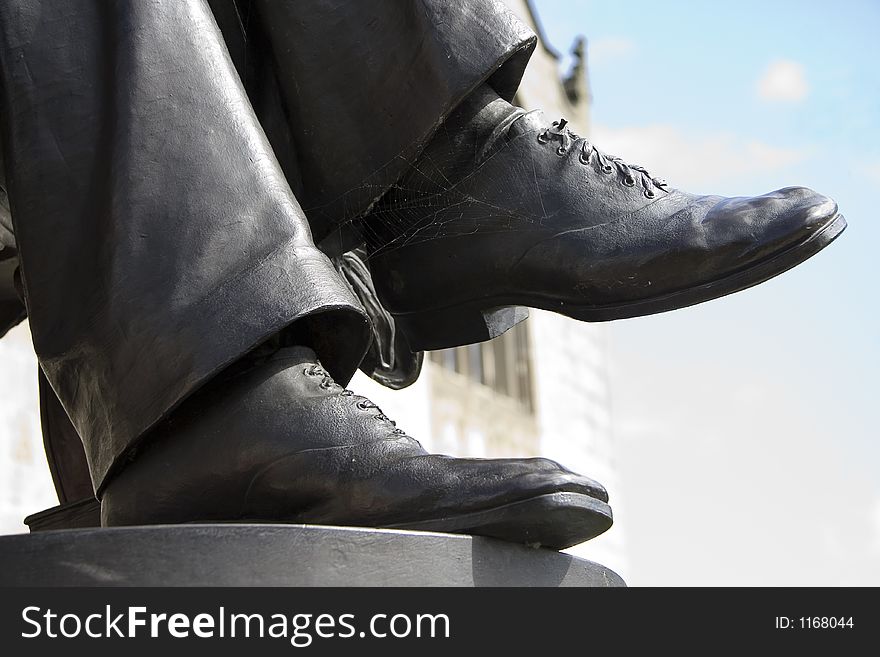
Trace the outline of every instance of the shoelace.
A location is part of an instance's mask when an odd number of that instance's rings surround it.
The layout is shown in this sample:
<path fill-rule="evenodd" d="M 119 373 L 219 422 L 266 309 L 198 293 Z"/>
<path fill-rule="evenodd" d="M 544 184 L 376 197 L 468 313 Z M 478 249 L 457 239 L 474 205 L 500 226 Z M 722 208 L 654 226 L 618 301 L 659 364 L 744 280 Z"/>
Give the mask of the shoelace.
<path fill-rule="evenodd" d="M 373 417 L 380 421 L 387 423 L 393 427 L 392 434 L 405 435 L 404 431 L 396 426 L 396 422 L 383 413 L 379 406 L 367 398 L 357 395 L 352 391 L 342 387 L 332 377 L 323 367 L 317 364 L 312 364 L 303 371 L 307 376 L 321 377 L 321 381 L 318 386 L 326 390 L 339 390 L 341 396 L 352 397 L 358 397 L 356 405 L 359 409 L 365 411 L 376 410 L 377 412 Z"/>
<path fill-rule="evenodd" d="M 636 175 L 640 179 L 644 195 L 651 200 L 656 196 L 655 188 L 666 192 L 667 182 L 661 178 L 653 177 L 644 167 L 626 163 L 619 157 L 607 154 L 600 150 L 588 140 L 577 135 L 567 128 L 568 121 L 563 118 L 558 121 L 553 121 L 552 126 L 539 134 L 537 138 L 540 143 L 545 144 L 553 140 L 559 141 L 560 145 L 555 149 L 558 155 L 563 156 L 575 145 L 580 144 L 581 148 L 578 160 L 585 165 L 591 165 L 594 159 L 598 162 L 600 171 L 605 174 L 611 174 L 616 170 L 621 177 L 624 185 L 631 187 L 636 184 Z"/>

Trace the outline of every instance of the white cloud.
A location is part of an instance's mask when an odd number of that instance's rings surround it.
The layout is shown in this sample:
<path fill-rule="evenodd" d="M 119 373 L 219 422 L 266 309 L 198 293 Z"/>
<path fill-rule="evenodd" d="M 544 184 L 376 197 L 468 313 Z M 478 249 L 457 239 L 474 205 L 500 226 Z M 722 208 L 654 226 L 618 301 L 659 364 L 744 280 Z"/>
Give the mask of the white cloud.
<path fill-rule="evenodd" d="M 588 41 L 588 51 L 589 63 L 591 67 L 600 66 L 612 61 L 628 57 L 635 53 L 637 49 L 635 42 L 630 39 L 622 37 L 607 37 L 597 39 L 593 41 Z"/>
<path fill-rule="evenodd" d="M 744 139 L 731 133 L 695 134 L 686 133 L 674 126 L 665 123 L 643 126 L 614 129 L 598 125 L 593 126 L 592 135 L 597 146 L 604 151 L 622 157 L 626 162 L 646 166 L 653 175 L 664 178 L 674 187 L 695 191 L 707 185 L 725 185 L 735 178 L 753 177 L 778 172 L 807 158 L 810 154 L 809 150 L 780 148 L 754 139 Z"/>
<path fill-rule="evenodd" d="M 809 88 L 804 67 L 798 62 L 791 60 L 779 59 L 770 63 L 758 81 L 756 88 L 759 98 L 773 102 L 799 102 L 804 100 L 809 92 Z"/>

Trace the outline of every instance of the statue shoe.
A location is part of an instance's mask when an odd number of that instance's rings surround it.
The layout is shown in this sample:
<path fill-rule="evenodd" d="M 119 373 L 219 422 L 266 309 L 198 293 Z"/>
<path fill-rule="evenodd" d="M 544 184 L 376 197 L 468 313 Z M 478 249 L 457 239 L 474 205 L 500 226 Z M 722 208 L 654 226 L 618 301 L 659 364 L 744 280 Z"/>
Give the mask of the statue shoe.
<path fill-rule="evenodd" d="M 800 263 L 830 243 L 846 226 L 834 201 L 803 187 L 790 187 L 752 198 L 695 195 L 674 189 L 639 166 L 627 164 L 567 130 L 564 119 L 550 124 L 541 113 L 518 110 L 509 114 L 479 148 L 450 149 L 448 140 L 434 139 L 407 177 L 383 197 L 363 223 L 372 247 L 369 264 L 379 298 L 405 332 L 412 350 L 445 348 L 492 338 L 526 315 L 514 307 L 529 306 L 558 312 L 581 321 L 601 321 L 628 318 L 677 309 L 726 295 L 758 284 Z"/>
<path fill-rule="evenodd" d="M 102 523 L 106 526 L 198 522 L 278 522 L 394 528 L 475 534 L 559 549 L 583 542 L 607 530 L 613 522 L 606 491 L 600 484 L 569 471 L 547 459 L 471 459 L 429 454 L 371 403 L 334 383 L 307 347 L 279 349 L 271 358 L 245 371 L 217 380 L 182 404 L 107 485 L 102 495 Z"/>

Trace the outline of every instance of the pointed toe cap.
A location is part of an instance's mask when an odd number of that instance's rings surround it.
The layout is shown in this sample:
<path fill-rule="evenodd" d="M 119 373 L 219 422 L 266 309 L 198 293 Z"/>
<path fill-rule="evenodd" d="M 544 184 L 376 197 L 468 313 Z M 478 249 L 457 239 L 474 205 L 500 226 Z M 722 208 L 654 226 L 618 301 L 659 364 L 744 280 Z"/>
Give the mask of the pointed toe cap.
<path fill-rule="evenodd" d="M 787 202 L 791 219 L 808 231 L 820 230 L 836 219 L 839 215 L 839 209 L 837 204 L 833 199 L 805 187 L 790 187 L 774 192 Z"/>

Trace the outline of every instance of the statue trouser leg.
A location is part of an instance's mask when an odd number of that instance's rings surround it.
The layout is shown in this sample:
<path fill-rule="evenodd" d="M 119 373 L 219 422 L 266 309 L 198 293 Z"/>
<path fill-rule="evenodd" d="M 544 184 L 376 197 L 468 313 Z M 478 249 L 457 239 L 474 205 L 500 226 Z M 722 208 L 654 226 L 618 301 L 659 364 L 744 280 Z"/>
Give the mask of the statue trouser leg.
<path fill-rule="evenodd" d="M 328 253 L 339 254 L 362 240 L 355 221 L 407 172 L 438 129 L 457 106 L 484 82 L 506 101 L 514 97 L 537 37 L 498 0 L 362 0 L 299 0 L 293 1 L 257 0 L 238 3 L 242 22 L 248 25 L 248 61 L 260 60 L 256 48 L 269 54 L 278 95 L 286 108 L 285 123 L 296 152 L 301 186 L 294 189 L 309 219 L 316 243 Z M 228 42 L 235 40 L 224 27 Z M 279 142 L 275 152 L 286 150 Z"/>
<path fill-rule="evenodd" d="M 340 171 L 358 138 L 312 118 L 279 127 L 266 120 L 281 106 L 245 92 L 261 85 L 238 72 L 208 4 L 199 0 L 161 3 L 55 3 L 23 0 L 0 6 L 0 64 L 3 134 L 8 186 L 27 309 L 40 366 L 85 447 L 93 488 L 103 500 L 105 524 L 245 519 L 368 524 L 468 531 L 561 547 L 592 537 L 611 524 L 605 491 L 598 484 L 542 459 L 475 461 L 428 455 L 369 402 L 342 389 L 363 355 L 368 327 L 362 309 L 314 242 L 304 214 L 290 186 L 315 189 L 315 183 L 289 168 L 313 149 L 336 147 Z M 427 131 L 485 74 L 453 93 L 432 81 L 446 99 Z M 333 134 L 306 144 L 300 135 L 309 120 L 313 134 Z M 290 137 L 283 171 L 274 152 Z M 492 52 L 496 71 L 510 48 Z M 344 185 L 355 190 L 374 183 L 349 179 Z M 307 115 L 305 104 L 286 110 Z"/>
<path fill-rule="evenodd" d="M 366 325 L 361 309 L 326 257 L 313 246 L 308 226 L 255 117 L 206 6 L 198 2 L 166 3 L 86 3 L 12 2 L 0 8 L 0 58 L 7 181 L 31 330 L 40 366 L 84 442 L 96 490 L 139 438 L 191 393 L 241 355 L 295 322 L 335 328 L 321 333 L 327 341 L 325 361 L 333 375 L 346 382 L 362 357 Z"/>

